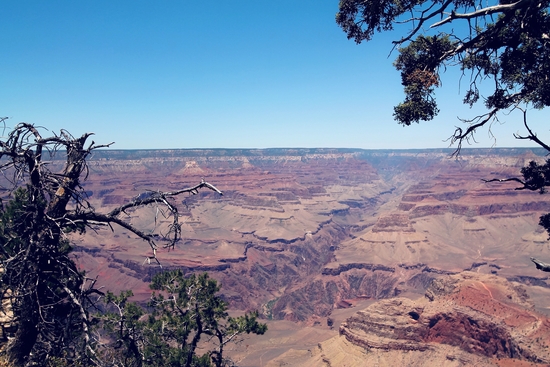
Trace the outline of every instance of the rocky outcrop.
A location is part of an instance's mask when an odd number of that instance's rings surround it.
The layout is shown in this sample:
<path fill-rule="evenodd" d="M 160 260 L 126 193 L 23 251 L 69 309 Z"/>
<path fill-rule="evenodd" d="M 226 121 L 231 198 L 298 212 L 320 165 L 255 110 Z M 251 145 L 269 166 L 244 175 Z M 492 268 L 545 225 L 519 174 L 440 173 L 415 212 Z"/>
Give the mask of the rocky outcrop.
<path fill-rule="evenodd" d="M 532 201 L 527 202 L 501 203 L 473 204 L 465 205 L 449 203 L 424 204 L 412 206 L 406 210 L 410 211 L 410 218 L 417 218 L 429 216 L 441 215 L 447 213 L 462 215 L 480 215 L 503 214 L 529 212 L 550 211 L 550 202 Z M 401 208 L 405 208 L 406 203 L 402 203 Z M 490 200 L 494 200 L 493 196 Z"/>
<path fill-rule="evenodd" d="M 437 310 L 427 306 L 423 307 L 403 297 L 379 302 L 376 306 L 358 313 L 354 316 L 347 319 L 340 327 L 340 334 L 353 343 L 364 347 L 388 350 L 409 350 L 424 351 L 431 348 L 433 342 L 457 346 L 469 353 L 481 354 L 487 356 L 532 359 L 533 355 L 529 353 L 523 353 L 506 328 L 494 322 L 490 319 L 474 313 L 467 308 L 455 307 L 449 310 L 441 309 Z"/>
<path fill-rule="evenodd" d="M 328 275 L 335 276 L 339 275 L 344 272 L 346 272 L 352 269 L 362 269 L 374 271 L 378 270 L 392 273 L 395 272 L 395 268 L 385 266 L 380 264 L 358 263 L 348 263 L 346 264 L 342 264 L 335 268 L 324 268 L 322 271 L 322 275 Z"/>
<path fill-rule="evenodd" d="M 394 297 L 399 293 L 398 280 L 392 272 L 380 271 L 367 271 L 355 269 L 354 271 L 334 277 L 322 277 L 311 282 L 307 282 L 305 286 L 297 288 L 287 292 L 276 300 L 271 311 L 273 318 L 306 322 L 312 317 L 328 317 L 334 308 L 347 308 L 352 305 L 351 300 L 364 299 L 382 299 Z"/>
<path fill-rule="evenodd" d="M 351 343 L 364 348 L 388 351 L 417 351 L 422 352 L 446 346 L 456 347 L 468 354 L 491 358 L 503 358 L 530 361 L 536 363 L 550 363 L 550 322 L 546 317 L 534 312 L 525 295 L 518 287 L 499 277 L 468 272 L 457 275 L 445 277 L 434 280 L 426 293 L 426 297 L 415 301 L 405 298 L 397 298 L 379 301 L 349 318 L 340 326 L 340 335 Z"/>
<path fill-rule="evenodd" d="M 381 216 L 380 217 L 372 229 L 372 232 L 397 232 L 395 231 L 404 232 L 415 232 L 415 229 L 413 228 L 408 215 L 399 213 L 393 213 L 389 215 Z"/>

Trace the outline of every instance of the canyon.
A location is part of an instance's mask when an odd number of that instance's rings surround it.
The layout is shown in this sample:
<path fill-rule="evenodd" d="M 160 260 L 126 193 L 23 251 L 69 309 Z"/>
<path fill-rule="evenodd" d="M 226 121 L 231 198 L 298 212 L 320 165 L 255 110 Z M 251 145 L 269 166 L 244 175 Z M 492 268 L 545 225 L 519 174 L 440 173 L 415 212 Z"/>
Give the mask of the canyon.
<path fill-rule="evenodd" d="M 235 350 L 233 356 L 242 365 L 297 365 L 328 366 L 359 365 L 365 363 L 422 365 L 427 357 L 435 365 L 491 364 L 505 366 L 550 363 L 548 323 L 548 275 L 536 269 L 529 257 L 550 261 L 548 234 L 537 224 L 540 215 L 550 211 L 550 196 L 517 189 L 517 182 L 485 183 L 484 179 L 517 177 L 521 168 L 532 160 L 542 161 L 544 152 L 538 149 L 495 149 L 463 149 L 458 158 L 450 158 L 452 150 L 252 149 L 96 151 L 88 163 L 89 174 L 84 186 L 91 204 L 100 212 L 105 212 L 151 190 L 169 191 L 195 185 L 204 179 L 224 192 L 222 196 L 208 190 L 176 199 L 183 236 L 173 249 L 160 249 L 156 255 L 163 269 L 180 268 L 187 272 L 207 272 L 222 284 L 222 293 L 233 311 L 258 310 L 273 332 L 246 342 L 246 350 Z M 148 280 L 162 268 L 145 260 L 152 254 L 148 245 L 123 228 L 98 228 L 73 237 L 75 262 L 99 285 L 114 291 L 132 289 L 138 302 L 149 299 Z M 127 212 L 126 220 L 147 233 L 156 233 L 160 247 L 170 219 L 162 208 L 153 206 Z M 342 353 L 356 356 L 342 361 Z"/>

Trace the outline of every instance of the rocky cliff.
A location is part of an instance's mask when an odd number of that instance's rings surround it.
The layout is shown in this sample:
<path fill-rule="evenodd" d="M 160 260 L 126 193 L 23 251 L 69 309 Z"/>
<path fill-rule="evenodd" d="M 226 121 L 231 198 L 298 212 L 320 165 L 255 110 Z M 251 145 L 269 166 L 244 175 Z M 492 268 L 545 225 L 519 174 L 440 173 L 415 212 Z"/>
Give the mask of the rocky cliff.
<path fill-rule="evenodd" d="M 451 276 L 441 276 L 431 284 L 424 297 L 413 301 L 407 298 L 396 298 L 379 301 L 350 317 L 340 327 L 338 336 L 321 343 L 312 352 L 311 358 L 300 365 L 306 366 L 362 366 L 366 365 L 451 366 L 479 365 L 488 366 L 505 366 L 547 365 L 550 361 L 550 322 L 546 317 L 534 311 L 524 287 L 500 277 L 469 272 Z M 279 362 L 286 360 L 284 355 L 278 358 Z"/>

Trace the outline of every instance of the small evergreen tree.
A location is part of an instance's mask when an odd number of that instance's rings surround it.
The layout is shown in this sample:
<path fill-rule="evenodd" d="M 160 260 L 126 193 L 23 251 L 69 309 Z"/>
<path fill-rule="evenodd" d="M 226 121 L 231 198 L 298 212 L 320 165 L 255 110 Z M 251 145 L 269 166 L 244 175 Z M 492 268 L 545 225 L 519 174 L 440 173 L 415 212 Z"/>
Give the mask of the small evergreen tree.
<path fill-rule="evenodd" d="M 227 311 L 228 304 L 217 294 L 221 287 L 205 273 L 199 275 L 193 274 L 187 277 L 179 270 L 159 273 L 155 275 L 150 286 L 154 291 L 148 306 L 152 311 L 148 316 L 134 303 L 127 301 L 132 292 L 123 292 L 118 296 L 108 293 L 106 301 L 114 312 L 107 313 L 104 319 L 106 329 L 111 332 L 114 348 L 119 350 L 116 358 L 123 366 L 139 366 L 162 367 L 166 366 L 185 367 L 231 366 L 232 362 L 223 355 L 226 344 L 238 342 L 241 335 L 250 333 L 261 335 L 266 332 L 267 326 L 257 321 L 258 314 L 254 312 L 238 317 L 229 317 Z"/>

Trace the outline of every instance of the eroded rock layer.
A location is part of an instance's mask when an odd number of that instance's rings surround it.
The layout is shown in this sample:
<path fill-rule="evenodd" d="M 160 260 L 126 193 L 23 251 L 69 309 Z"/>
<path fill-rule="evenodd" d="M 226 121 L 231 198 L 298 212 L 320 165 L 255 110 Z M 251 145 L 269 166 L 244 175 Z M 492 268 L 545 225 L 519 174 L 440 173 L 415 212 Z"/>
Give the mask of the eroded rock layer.
<path fill-rule="evenodd" d="M 483 366 L 545 364 L 550 363 L 550 323 L 547 317 L 535 312 L 526 295 L 525 287 L 496 276 L 463 271 L 460 275 L 441 276 L 427 289 L 426 296 L 415 301 L 400 297 L 376 302 L 348 319 L 340 326 L 339 336 L 321 343 L 305 365 L 344 365 L 348 366 L 381 365 L 401 365 L 406 360 L 406 365 L 423 366 L 479 365 Z M 340 364 L 346 352 L 348 356 L 346 363 Z"/>
<path fill-rule="evenodd" d="M 207 271 L 221 282 L 224 295 L 234 309 L 260 309 L 266 318 L 284 319 L 309 323 L 331 314 L 333 309 L 349 307 L 364 299 L 382 299 L 411 294 L 421 294 L 436 276 L 469 270 L 497 274 L 527 284 L 535 306 L 544 311 L 548 291 L 547 278 L 531 265 L 529 256 L 550 260 L 550 249 L 546 242 L 547 234 L 537 226 L 539 216 L 550 209 L 550 196 L 514 189 L 514 183 L 488 184 L 481 179 L 516 176 L 522 166 L 532 159 L 540 159 L 529 150 L 464 150 L 459 161 L 449 160 L 449 151 L 377 151 L 325 149 L 272 149 L 268 150 L 216 150 L 116 151 L 97 152 L 89 164 L 90 174 L 85 186 L 92 205 L 101 211 L 107 211 L 149 190 L 172 190 L 194 185 L 204 178 L 224 191 L 223 197 L 206 190 L 194 196 L 180 198 L 175 202 L 181 214 L 182 238 L 174 250 L 157 252 L 164 268 L 178 267 L 188 271 Z M 160 269 L 143 261 L 151 255 L 148 245 L 123 229 L 114 227 L 114 233 L 104 228 L 75 239 L 77 260 L 83 269 L 113 291 L 131 288 L 140 300 L 149 298 L 148 279 Z M 170 220 L 160 208 L 150 207 L 128 213 L 125 219 L 143 230 L 163 234 Z M 158 236 L 159 245 L 166 243 Z"/>

